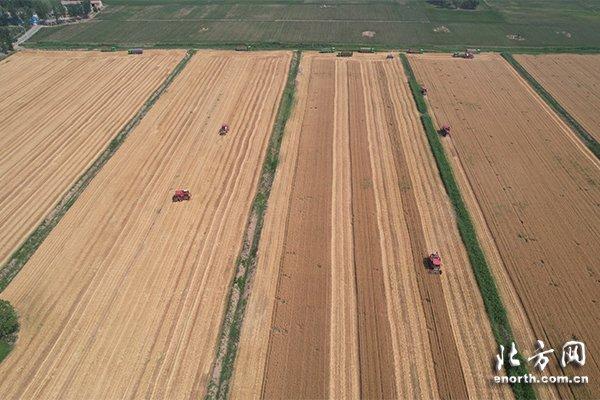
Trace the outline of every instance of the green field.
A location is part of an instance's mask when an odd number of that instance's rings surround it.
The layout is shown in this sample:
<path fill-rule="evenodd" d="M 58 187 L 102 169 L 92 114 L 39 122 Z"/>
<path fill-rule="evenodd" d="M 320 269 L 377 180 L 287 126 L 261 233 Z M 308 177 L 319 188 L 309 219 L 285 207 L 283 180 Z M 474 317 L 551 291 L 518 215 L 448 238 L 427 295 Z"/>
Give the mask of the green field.
<path fill-rule="evenodd" d="M 297 46 L 308 48 L 329 44 L 346 45 L 368 45 L 385 48 L 413 47 L 448 48 L 469 46 L 496 49 L 541 48 L 594 50 L 600 48 L 600 1 L 566 0 L 485 0 L 477 11 L 462 11 L 436 8 L 422 0 L 388 1 L 340 0 L 336 1 L 252 0 L 241 1 L 157 0 L 108 0 L 106 9 L 93 20 L 80 24 L 43 29 L 31 39 L 30 44 L 41 47 L 54 47 L 67 46 L 94 47 L 102 44 L 124 46 L 168 47 L 211 46 L 219 47 L 246 43 L 262 47 Z M 368 31 L 375 33 L 371 38 L 362 34 Z M 516 33 L 521 40 L 508 38 Z"/>

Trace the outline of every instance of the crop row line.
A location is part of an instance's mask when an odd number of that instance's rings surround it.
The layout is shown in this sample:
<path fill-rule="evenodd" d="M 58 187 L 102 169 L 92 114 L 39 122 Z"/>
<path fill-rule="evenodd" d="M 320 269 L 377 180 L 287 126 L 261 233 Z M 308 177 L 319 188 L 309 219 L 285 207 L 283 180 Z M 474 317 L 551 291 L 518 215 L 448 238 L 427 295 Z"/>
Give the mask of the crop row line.
<path fill-rule="evenodd" d="M 0 270 L 0 292 L 2 292 L 14 278 L 62 218 L 101 169 L 123 143 L 130 133 L 153 106 L 162 94 L 170 85 L 174 79 L 183 69 L 191 58 L 195 51 L 190 49 L 179 63 L 135 114 L 112 140 L 89 168 L 83 173 L 46 217 L 36 228 L 16 251 L 12 254 L 7 262 Z"/>
<path fill-rule="evenodd" d="M 406 73 L 411 91 L 420 114 L 420 118 L 437 165 L 439 173 L 455 212 L 459 232 L 464 245 L 478 285 L 491 326 L 497 344 L 507 347 L 514 339 L 506 310 L 502 302 L 497 286 L 477 237 L 476 231 L 469 213 L 463 199 L 450 163 L 447 158 L 441 141 L 428 112 L 425 100 L 408 59 L 405 54 L 401 54 L 401 60 Z M 518 383 L 511 386 L 517 399 L 535 399 L 535 393 L 530 384 Z M 522 361 L 520 366 L 507 368 L 507 376 L 517 376 L 527 374 L 526 364 Z"/>

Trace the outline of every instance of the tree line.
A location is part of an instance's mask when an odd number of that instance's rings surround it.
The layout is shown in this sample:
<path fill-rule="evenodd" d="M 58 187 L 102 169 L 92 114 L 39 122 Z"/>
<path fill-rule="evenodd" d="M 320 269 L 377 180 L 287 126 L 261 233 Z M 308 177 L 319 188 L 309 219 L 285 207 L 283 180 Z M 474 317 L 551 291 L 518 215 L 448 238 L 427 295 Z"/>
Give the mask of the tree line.
<path fill-rule="evenodd" d="M 63 6 L 59 0 L 0 0 L 0 52 L 4 53 L 13 50 L 12 44 L 16 39 L 19 34 L 23 33 L 23 28 L 28 28 L 31 24 L 30 20 L 35 14 L 41 20 L 53 18 L 57 19 L 68 16 L 86 18 L 92 10 L 92 8 L 90 0 L 83 0 L 81 4 L 76 4 Z"/>

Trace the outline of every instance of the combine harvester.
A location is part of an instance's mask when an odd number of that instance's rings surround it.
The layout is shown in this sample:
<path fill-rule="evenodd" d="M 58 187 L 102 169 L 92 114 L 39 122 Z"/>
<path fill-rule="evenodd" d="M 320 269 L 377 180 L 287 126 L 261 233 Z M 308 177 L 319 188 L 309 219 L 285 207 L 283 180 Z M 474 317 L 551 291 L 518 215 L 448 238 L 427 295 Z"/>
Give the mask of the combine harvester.
<path fill-rule="evenodd" d="M 230 128 L 228 124 L 222 124 L 219 130 L 219 135 L 223 136 L 224 135 L 225 135 L 229 132 Z"/>
<path fill-rule="evenodd" d="M 438 253 L 437 250 L 435 253 L 431 253 L 427 259 L 427 267 L 430 273 L 440 275 L 442 274 L 442 263 L 441 258 Z"/>
<path fill-rule="evenodd" d="M 174 202 L 188 201 L 191 199 L 191 195 L 189 190 L 185 189 L 177 189 L 171 200 Z"/>
<path fill-rule="evenodd" d="M 448 124 L 444 124 L 440 130 L 439 129 L 439 134 L 444 137 L 445 137 L 450 134 L 451 128 L 452 127 Z"/>
<path fill-rule="evenodd" d="M 421 85 L 420 90 L 421 95 L 426 96 L 427 94 L 427 88 L 423 85 Z"/>

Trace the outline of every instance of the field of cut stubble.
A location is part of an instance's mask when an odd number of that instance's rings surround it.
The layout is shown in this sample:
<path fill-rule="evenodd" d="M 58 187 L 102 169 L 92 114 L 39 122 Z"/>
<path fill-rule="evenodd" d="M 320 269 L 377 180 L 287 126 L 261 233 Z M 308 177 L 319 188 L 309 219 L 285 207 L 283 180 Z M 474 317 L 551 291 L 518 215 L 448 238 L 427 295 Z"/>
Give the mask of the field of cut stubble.
<path fill-rule="evenodd" d="M 558 54 L 551 55 L 515 55 L 515 57 L 527 70 L 597 141 L 600 141 L 600 55 Z"/>
<path fill-rule="evenodd" d="M 467 398 L 507 398 L 512 396 L 509 386 L 489 386 L 489 359 L 496 349 L 482 301 L 456 227 L 456 223 L 415 109 L 399 60 L 385 61 L 385 55 L 358 55 L 348 61 L 331 56 L 305 53 L 300 66 L 296 107 L 286 130 L 278 173 L 271 195 L 260 246 L 258 265 L 243 326 L 231 391 L 232 398 L 274 398 L 283 396 L 310 398 Z M 431 275 L 425 270 L 423 259 L 432 250 L 439 250 L 445 265 L 443 276 Z"/>
<path fill-rule="evenodd" d="M 226 300 L 243 234 L 291 57 L 289 52 L 251 53 L 204 51 L 196 54 L 118 151 L 105 166 L 2 295 L 19 310 L 22 326 L 16 347 L 0 366 L 0 391 L 3 399 L 36 398 L 200 398 L 205 390 Z M 191 202 L 171 203 L 173 190 L 182 187 L 192 191 Z M 230 123 L 231 131 L 227 136 L 218 136 L 217 131 L 222 122 Z"/>
<path fill-rule="evenodd" d="M 600 394 L 600 364 L 598 360 L 600 323 L 597 306 L 600 301 L 600 278 L 596 267 L 598 247 L 600 240 L 600 163 L 506 61 L 496 54 L 482 54 L 471 60 L 452 59 L 450 55 L 424 55 L 410 57 L 417 77 L 429 87 L 428 98 L 437 124 L 449 123 L 452 127 L 452 136 L 442 139 L 459 178 L 461 189 L 477 224 L 479 234 L 509 313 L 521 353 L 528 357 L 534 353 L 535 339 L 544 340 L 547 349 L 556 349 L 547 371 L 552 374 L 589 375 L 590 383 L 586 385 L 537 385 L 537 389 L 546 396 L 555 395 L 554 390 L 558 389 L 562 397 L 598 398 Z M 569 366 L 565 370 L 558 369 L 562 345 L 575 337 L 588 345 L 588 361 L 581 370 Z M 522 329 L 528 325 L 532 326 L 533 336 Z"/>
<path fill-rule="evenodd" d="M 123 53 L 113 54 L 94 52 L 19 52 L 0 63 L 0 184 L 0 266 L 4 264 L 9 256 L 52 209 L 59 200 L 161 83 L 185 54 L 182 50 L 150 51 L 140 56 L 132 57 Z"/>

